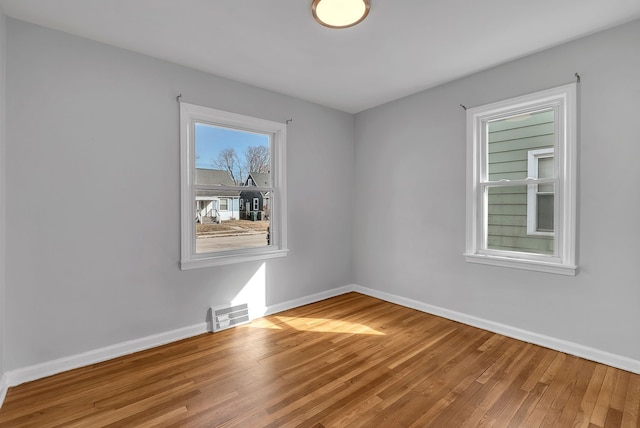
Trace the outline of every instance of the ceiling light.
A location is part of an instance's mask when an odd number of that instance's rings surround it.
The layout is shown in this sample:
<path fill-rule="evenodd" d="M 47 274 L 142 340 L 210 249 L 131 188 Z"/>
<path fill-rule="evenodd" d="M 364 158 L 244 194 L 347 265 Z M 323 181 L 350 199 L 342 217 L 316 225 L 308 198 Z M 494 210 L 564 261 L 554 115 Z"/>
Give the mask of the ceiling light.
<path fill-rule="evenodd" d="M 368 14 L 370 6 L 369 0 L 313 0 L 312 7 L 312 13 L 317 22 L 327 27 L 334 28 L 345 28 L 353 26 L 364 20 Z"/>

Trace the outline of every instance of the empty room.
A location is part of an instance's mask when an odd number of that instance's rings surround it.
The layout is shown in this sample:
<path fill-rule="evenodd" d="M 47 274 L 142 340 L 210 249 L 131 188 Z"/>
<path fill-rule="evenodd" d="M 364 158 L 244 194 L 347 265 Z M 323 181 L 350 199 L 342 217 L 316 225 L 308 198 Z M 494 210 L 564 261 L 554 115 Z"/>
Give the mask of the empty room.
<path fill-rule="evenodd" d="M 640 0 L 483 1 L 377 0 L 0 0 L 0 427 L 479 427 L 640 427 Z"/>

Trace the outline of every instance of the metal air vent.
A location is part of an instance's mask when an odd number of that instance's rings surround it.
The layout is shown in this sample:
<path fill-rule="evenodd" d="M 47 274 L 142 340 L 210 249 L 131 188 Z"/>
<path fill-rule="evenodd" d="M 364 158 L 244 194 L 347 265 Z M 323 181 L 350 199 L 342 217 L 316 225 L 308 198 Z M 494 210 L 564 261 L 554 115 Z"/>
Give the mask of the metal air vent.
<path fill-rule="evenodd" d="M 236 306 L 212 308 L 213 327 L 213 331 L 216 332 L 250 322 L 248 304 L 244 303 L 245 304 L 234 305 Z"/>

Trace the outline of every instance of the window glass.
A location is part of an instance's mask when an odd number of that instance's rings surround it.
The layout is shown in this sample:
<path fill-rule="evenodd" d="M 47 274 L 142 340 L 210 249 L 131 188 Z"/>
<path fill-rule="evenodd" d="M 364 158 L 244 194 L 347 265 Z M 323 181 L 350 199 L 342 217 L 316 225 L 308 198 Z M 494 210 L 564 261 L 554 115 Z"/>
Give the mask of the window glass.
<path fill-rule="evenodd" d="M 530 236 L 527 232 L 527 224 L 528 202 L 526 185 L 489 187 L 487 193 L 487 245 L 487 249 L 540 254 L 553 254 L 554 250 L 553 236 Z M 553 211 L 551 211 L 551 222 L 553 219 Z M 550 200 L 553 201 L 553 195 Z"/>
<path fill-rule="evenodd" d="M 270 135 L 219 126 L 198 122 L 195 126 L 195 146 L 196 184 L 231 186 L 253 185 L 263 187 L 270 187 L 271 183 L 270 174 Z"/>
<path fill-rule="evenodd" d="M 200 122 L 195 124 L 195 161 L 196 207 L 197 211 L 196 226 L 196 253 L 205 253 L 268 246 L 267 231 L 270 225 L 266 216 L 252 215 L 243 211 L 240 204 L 240 199 L 253 199 L 253 211 L 259 211 L 259 199 L 262 192 L 254 190 L 259 184 L 267 188 L 270 184 L 270 135 L 218 126 Z M 220 209 L 214 209 L 217 203 Z M 197 210 L 204 204 L 204 208 Z"/>
<path fill-rule="evenodd" d="M 538 173 L 536 178 L 554 178 L 554 160 L 552 156 L 546 157 L 539 157 L 537 161 L 538 163 Z M 538 184 L 538 192 L 553 192 L 553 184 Z"/>
<path fill-rule="evenodd" d="M 510 116 L 487 122 L 488 182 L 506 182 L 531 178 L 553 178 L 553 149 L 555 141 L 554 109 L 546 109 L 540 111 Z M 531 234 L 532 227 L 537 232 L 553 232 L 553 195 L 543 195 L 539 193 L 553 191 L 553 183 L 547 184 L 517 185 L 488 188 L 487 248 L 491 249 L 550 255 L 554 253 L 554 236 Z M 537 198 L 528 198 L 529 191 L 534 191 Z M 534 222 L 534 226 L 528 226 L 528 215 L 530 222 Z M 544 199 L 543 206 L 539 204 Z"/>
<path fill-rule="evenodd" d="M 554 194 L 537 194 L 537 230 L 541 232 L 553 232 L 554 228 Z"/>
<path fill-rule="evenodd" d="M 488 153 L 489 181 L 524 179 L 528 176 L 527 161 L 527 152 L 533 149 L 552 148 L 554 144 L 554 110 L 544 110 L 544 111 L 514 116 L 488 122 Z"/>

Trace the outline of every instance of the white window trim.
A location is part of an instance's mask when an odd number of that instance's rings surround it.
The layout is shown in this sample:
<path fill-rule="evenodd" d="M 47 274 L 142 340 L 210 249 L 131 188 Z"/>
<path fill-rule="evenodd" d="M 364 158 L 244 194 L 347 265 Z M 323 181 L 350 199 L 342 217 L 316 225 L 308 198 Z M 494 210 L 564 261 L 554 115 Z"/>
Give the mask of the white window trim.
<path fill-rule="evenodd" d="M 191 104 L 180 102 L 181 214 L 181 253 L 180 268 L 183 270 L 275 258 L 287 256 L 287 243 L 286 146 L 286 124 L 242 115 Z M 272 165 L 272 187 L 276 197 L 272 198 L 270 236 L 270 245 L 265 247 L 196 254 L 195 249 L 195 207 L 193 202 L 195 193 L 195 143 L 194 139 L 196 122 L 205 123 L 261 133 L 271 134 L 273 138 L 270 147 L 270 157 Z"/>
<path fill-rule="evenodd" d="M 575 275 L 577 270 L 575 255 L 576 245 L 576 222 L 577 108 L 576 83 L 566 85 L 474 108 L 467 109 L 467 201 L 466 224 L 466 250 L 464 255 L 467 262 L 569 275 Z M 486 230 L 485 193 L 482 183 L 487 181 L 486 152 L 484 148 L 488 121 L 516 115 L 534 112 L 546 108 L 554 108 L 558 113 L 555 118 L 556 134 L 565 137 L 556 139 L 554 162 L 557 176 L 555 180 L 556 204 L 554 223 L 556 230 L 554 242 L 556 247 L 554 256 L 549 256 L 511 251 L 488 250 L 486 244 Z M 530 180 L 512 180 L 510 184 L 530 185 Z"/>
<path fill-rule="evenodd" d="M 543 232 L 537 230 L 537 206 L 538 184 L 529 184 L 527 190 L 527 234 L 537 236 L 554 236 L 554 232 Z M 554 156 L 554 148 L 547 148 L 545 149 L 530 150 L 528 153 L 528 176 L 534 178 L 538 178 L 538 163 L 539 159 L 546 158 Z"/>
<path fill-rule="evenodd" d="M 253 199 L 253 211 L 259 211 L 259 198 L 255 197 Z"/>

